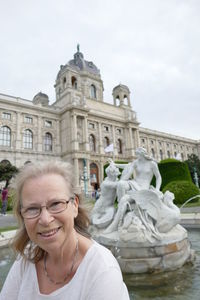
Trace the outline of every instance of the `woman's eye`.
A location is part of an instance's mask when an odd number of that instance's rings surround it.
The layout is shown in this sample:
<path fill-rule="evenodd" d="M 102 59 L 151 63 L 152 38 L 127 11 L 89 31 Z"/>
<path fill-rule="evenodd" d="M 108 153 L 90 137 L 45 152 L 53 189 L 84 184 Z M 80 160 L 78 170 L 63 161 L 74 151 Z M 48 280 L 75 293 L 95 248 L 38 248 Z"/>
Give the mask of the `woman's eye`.
<path fill-rule="evenodd" d="M 27 208 L 25 212 L 28 213 L 33 213 L 37 212 L 39 212 L 37 211 L 41 209 L 37 207 L 31 207 Z"/>
<path fill-rule="evenodd" d="M 60 201 L 56 201 L 52 203 L 51 202 L 50 207 L 52 207 L 60 205 L 61 202 Z"/>
<path fill-rule="evenodd" d="M 62 202 L 58 201 L 54 201 L 56 202 L 52 202 L 49 207 L 51 208 L 49 209 L 55 209 L 61 206 L 62 204 Z"/>

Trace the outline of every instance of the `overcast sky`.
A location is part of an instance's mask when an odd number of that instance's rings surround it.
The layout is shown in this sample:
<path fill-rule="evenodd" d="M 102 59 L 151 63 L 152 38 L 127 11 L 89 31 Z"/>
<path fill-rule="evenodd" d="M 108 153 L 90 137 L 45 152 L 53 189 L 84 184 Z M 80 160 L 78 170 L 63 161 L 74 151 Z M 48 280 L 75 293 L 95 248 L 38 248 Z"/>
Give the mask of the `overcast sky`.
<path fill-rule="evenodd" d="M 71 59 L 76 51 L 76 44 L 80 43 L 80 49 L 86 60 L 93 61 L 100 70 L 104 85 L 104 102 L 112 102 L 112 89 L 120 83 L 127 85 L 131 92 L 131 101 L 133 109 L 137 112 L 138 119 L 142 127 L 148 128 L 200 140 L 200 0 L 75 0 L 0 0 L 0 93 L 12 95 L 31 100 L 40 91 L 48 94 L 51 103 L 55 101 L 54 83 L 61 64 L 65 64 Z"/>

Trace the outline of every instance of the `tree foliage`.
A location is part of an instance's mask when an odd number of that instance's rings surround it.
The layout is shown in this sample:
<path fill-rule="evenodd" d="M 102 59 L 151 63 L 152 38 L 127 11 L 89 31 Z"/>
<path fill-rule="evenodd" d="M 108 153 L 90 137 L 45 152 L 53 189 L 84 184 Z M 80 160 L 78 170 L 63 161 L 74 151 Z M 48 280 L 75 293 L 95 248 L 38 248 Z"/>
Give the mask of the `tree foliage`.
<path fill-rule="evenodd" d="M 18 171 L 18 169 L 14 166 L 8 162 L 1 162 L 0 165 L 0 181 L 4 181 L 6 182 L 5 186 L 7 187 L 8 186 L 10 181 L 14 174 L 16 174 Z"/>
<path fill-rule="evenodd" d="M 187 160 L 184 162 L 188 165 L 191 176 L 194 183 L 195 183 L 194 175 L 195 173 L 196 172 L 198 176 L 198 182 L 200 187 L 200 160 L 197 155 L 193 154 L 191 154 L 190 156 L 189 154 L 188 160 Z"/>
<path fill-rule="evenodd" d="M 200 194 L 199 190 L 196 185 L 189 181 L 179 180 L 181 181 L 172 181 L 165 186 L 163 190 L 163 193 L 169 190 L 170 192 L 174 193 L 175 198 L 174 203 L 177 204 L 182 204 L 186 202 L 189 199 Z M 195 200 L 194 198 L 194 202 L 198 202 L 198 201 L 200 198 L 196 198 Z"/>

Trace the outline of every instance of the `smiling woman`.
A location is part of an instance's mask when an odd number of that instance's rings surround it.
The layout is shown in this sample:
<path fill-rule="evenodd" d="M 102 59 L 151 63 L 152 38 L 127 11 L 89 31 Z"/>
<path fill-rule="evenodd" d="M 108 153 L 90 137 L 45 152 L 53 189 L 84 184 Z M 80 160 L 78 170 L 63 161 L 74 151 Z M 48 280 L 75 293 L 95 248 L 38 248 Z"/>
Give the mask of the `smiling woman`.
<path fill-rule="evenodd" d="M 25 166 L 17 176 L 13 184 L 16 193 L 15 198 L 15 211 L 20 227 L 19 231 L 13 241 L 13 248 L 19 254 L 8 275 L 0 296 L 0 300 L 11 299 L 43 299 L 47 294 L 49 299 L 101 300 L 114 299 L 124 300 L 129 299 L 127 289 L 123 281 L 120 269 L 115 259 L 110 252 L 110 251 L 93 241 L 87 231 L 89 220 L 84 209 L 80 204 L 80 197 L 74 193 L 73 174 L 72 166 L 68 163 L 56 162 L 51 162 L 38 166 L 29 164 Z"/>

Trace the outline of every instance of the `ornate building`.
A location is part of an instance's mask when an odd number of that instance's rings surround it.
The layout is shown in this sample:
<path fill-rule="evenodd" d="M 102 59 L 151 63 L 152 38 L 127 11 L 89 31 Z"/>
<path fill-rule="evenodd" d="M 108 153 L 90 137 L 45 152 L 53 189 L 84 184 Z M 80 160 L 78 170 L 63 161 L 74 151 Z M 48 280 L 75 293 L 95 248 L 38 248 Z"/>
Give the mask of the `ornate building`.
<path fill-rule="evenodd" d="M 195 140 L 180 137 L 139 127 L 139 123 L 136 116 L 136 112 L 132 109 L 130 99 L 130 92 L 127 86 L 121 84 L 113 88 L 113 104 L 105 103 L 103 99 L 103 82 L 98 68 L 90 61 L 86 61 L 78 48 L 73 58 L 65 65 L 61 65 L 55 84 L 56 101 L 50 106 L 48 96 L 40 92 L 31 101 L 6 95 L 0 93 L 0 161 L 7 161 L 19 167 L 28 162 L 38 162 L 52 160 L 62 160 L 71 162 L 74 166 L 77 186 L 84 186 L 85 190 L 91 188 L 95 183 L 99 184 L 103 178 L 103 167 L 110 155 L 116 160 L 129 161 L 135 159 L 135 150 L 139 145 L 144 146 L 153 157 L 158 160 L 170 157 L 179 157 L 184 161 L 188 155 L 194 153 L 200 157 L 200 142 Z M 113 143 L 113 153 L 107 153 L 103 150 Z"/>

